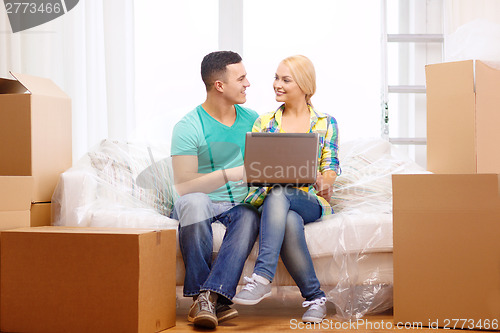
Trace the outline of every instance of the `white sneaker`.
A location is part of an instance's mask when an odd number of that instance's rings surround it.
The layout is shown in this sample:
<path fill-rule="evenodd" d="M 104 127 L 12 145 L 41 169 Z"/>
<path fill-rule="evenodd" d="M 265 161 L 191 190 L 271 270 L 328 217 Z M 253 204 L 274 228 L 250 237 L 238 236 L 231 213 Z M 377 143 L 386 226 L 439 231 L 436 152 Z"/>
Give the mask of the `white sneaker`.
<path fill-rule="evenodd" d="M 249 277 L 244 277 L 244 279 L 247 283 L 242 289 L 232 300 L 235 304 L 248 305 L 254 305 L 258 303 L 265 298 L 271 296 L 271 285 L 269 282 L 267 285 L 260 282 L 255 279 L 255 272 L 250 279 Z"/>
<path fill-rule="evenodd" d="M 326 316 L 327 309 L 326 308 L 326 297 L 322 297 L 311 301 L 304 301 L 302 305 L 304 307 L 310 307 L 304 314 L 302 318 L 302 322 L 307 322 L 320 323 Z"/>

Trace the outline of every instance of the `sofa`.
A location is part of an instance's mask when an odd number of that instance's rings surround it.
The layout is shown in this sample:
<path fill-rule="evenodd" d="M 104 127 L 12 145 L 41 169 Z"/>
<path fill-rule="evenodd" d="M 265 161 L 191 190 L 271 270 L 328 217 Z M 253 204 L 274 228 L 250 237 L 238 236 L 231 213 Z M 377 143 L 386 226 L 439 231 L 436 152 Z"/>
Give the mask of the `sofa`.
<path fill-rule="evenodd" d="M 395 148 L 385 140 L 368 138 L 342 143 L 339 152 L 342 174 L 337 178 L 330 201 L 336 214 L 305 226 L 306 239 L 319 280 L 330 301 L 335 305 L 337 320 L 358 319 L 365 315 L 387 310 L 392 307 L 393 268 L 392 263 L 392 194 L 391 175 L 397 173 L 425 173 L 423 169 L 414 162 L 395 153 Z M 169 217 L 177 196 L 174 187 L 168 144 L 132 143 L 103 140 L 71 168 L 61 175 L 52 199 L 53 224 L 64 226 L 166 229 L 177 229 L 179 222 Z M 298 293 L 298 289 L 280 261 L 273 285 L 277 297 L 290 293 Z M 214 237 L 213 252 L 215 256 L 220 247 L 225 230 L 222 224 L 215 222 L 212 226 Z M 251 276 L 258 251 L 257 242 L 245 265 L 240 284 L 243 284 L 243 276 Z M 177 284 L 182 286 L 184 275 L 184 263 L 177 243 Z"/>

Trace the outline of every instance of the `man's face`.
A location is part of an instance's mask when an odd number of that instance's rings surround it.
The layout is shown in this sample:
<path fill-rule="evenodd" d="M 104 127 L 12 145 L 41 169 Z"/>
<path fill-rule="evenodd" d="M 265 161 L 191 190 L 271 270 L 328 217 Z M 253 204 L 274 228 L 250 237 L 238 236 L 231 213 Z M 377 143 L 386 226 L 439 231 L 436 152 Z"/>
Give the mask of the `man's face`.
<path fill-rule="evenodd" d="M 250 84 L 246 76 L 247 74 L 243 64 L 241 62 L 235 64 L 227 65 L 226 68 L 225 78 L 222 80 L 223 86 L 223 95 L 230 103 L 235 104 L 242 104 L 246 102 L 246 88 L 250 86 Z"/>

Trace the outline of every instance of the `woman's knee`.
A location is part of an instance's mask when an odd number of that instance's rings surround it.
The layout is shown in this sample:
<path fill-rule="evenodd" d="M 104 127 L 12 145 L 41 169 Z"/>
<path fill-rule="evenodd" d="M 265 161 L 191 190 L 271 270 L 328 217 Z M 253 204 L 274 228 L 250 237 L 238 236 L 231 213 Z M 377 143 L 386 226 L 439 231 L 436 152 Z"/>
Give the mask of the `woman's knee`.
<path fill-rule="evenodd" d="M 275 186 L 270 190 L 265 199 L 264 204 L 264 208 L 282 210 L 285 207 L 287 211 L 290 204 L 285 192 L 285 188 L 280 186 Z"/>
<path fill-rule="evenodd" d="M 285 198 L 286 191 L 286 187 L 280 186 L 275 186 L 273 187 L 272 187 L 268 194 L 266 198 L 266 201 L 269 197 L 274 198 Z"/>
<path fill-rule="evenodd" d="M 303 219 L 300 214 L 294 211 L 291 210 L 287 212 L 286 227 L 285 231 L 287 234 L 296 235 L 299 233 L 303 233 L 304 231 L 304 223 Z"/>

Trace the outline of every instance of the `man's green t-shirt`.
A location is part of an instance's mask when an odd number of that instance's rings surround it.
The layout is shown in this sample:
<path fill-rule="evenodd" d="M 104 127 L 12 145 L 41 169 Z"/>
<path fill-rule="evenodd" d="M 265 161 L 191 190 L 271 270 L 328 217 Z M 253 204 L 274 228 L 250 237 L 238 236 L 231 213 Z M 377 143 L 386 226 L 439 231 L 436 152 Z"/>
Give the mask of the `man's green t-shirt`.
<path fill-rule="evenodd" d="M 198 155 L 198 173 L 209 173 L 215 170 L 226 169 L 242 165 L 245 146 L 245 133 L 250 132 L 255 121 L 259 115 L 254 111 L 239 105 L 235 105 L 236 113 L 236 120 L 230 127 L 220 123 L 211 116 L 200 105 L 184 116 L 175 126 L 173 131 L 171 149 L 171 155 Z M 247 196 L 247 188 L 246 184 L 240 185 L 236 185 L 230 181 L 230 187 L 234 202 L 241 202 Z M 212 201 L 231 201 L 226 185 L 209 194 Z M 209 151 L 207 143 L 211 144 Z"/>

